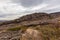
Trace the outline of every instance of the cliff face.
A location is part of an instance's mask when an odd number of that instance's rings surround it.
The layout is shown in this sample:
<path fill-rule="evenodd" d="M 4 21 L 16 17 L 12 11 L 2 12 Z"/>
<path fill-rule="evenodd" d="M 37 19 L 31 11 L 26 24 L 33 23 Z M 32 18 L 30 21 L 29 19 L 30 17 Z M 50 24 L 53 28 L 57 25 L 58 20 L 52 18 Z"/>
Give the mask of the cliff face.
<path fill-rule="evenodd" d="M 11 21 L 1 22 L 0 25 L 0 40 L 31 40 L 29 39 L 34 40 L 60 40 L 59 37 L 60 39 L 60 12 L 55 12 L 57 13 L 49 13 L 51 14 L 47 13 L 35 13 L 28 15 L 26 15 L 17 19 Z"/>

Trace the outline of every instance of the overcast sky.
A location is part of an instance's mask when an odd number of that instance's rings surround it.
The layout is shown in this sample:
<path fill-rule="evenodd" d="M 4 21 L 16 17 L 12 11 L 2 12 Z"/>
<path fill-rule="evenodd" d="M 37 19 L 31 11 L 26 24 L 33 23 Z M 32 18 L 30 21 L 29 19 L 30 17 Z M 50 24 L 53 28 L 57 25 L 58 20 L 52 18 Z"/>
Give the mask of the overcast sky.
<path fill-rule="evenodd" d="M 33 12 L 50 12 L 48 13 L 53 12 L 60 12 L 60 0 L 0 0 L 0 20 L 12 20 L 24 15 L 29 14 Z"/>

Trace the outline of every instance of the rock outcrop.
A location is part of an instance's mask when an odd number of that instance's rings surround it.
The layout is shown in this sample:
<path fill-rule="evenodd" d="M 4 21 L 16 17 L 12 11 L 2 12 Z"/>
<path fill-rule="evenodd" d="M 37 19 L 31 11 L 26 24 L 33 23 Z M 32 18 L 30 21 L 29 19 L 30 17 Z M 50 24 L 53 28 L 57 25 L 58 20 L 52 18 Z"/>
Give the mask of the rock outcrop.
<path fill-rule="evenodd" d="M 22 37 L 21 40 L 43 40 L 42 37 L 42 33 L 37 30 L 31 29 L 27 29 L 25 33 L 21 35 L 23 36 Z"/>

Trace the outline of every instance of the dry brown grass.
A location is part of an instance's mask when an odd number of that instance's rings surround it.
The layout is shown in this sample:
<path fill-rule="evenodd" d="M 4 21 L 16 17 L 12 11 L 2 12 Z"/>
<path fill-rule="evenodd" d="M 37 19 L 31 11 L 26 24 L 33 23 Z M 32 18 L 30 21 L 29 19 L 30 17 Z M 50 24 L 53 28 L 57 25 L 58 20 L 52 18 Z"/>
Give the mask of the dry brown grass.
<path fill-rule="evenodd" d="M 42 36 L 40 36 L 41 38 L 42 39 L 37 39 L 40 37 L 38 36 L 38 38 L 35 38 L 32 34 L 31 36 L 28 32 L 26 35 L 23 39 L 23 40 L 27 39 L 25 40 L 60 40 L 60 25 L 56 24 L 57 25 L 51 24 L 47 24 L 49 25 L 40 25 L 27 27 L 28 26 L 23 26 L 12 28 L 11 28 L 7 30 L 14 31 L 19 30 L 23 30 L 23 34 L 25 32 L 27 28 L 31 28 L 37 30 L 41 33 L 43 34 L 38 34 Z"/>

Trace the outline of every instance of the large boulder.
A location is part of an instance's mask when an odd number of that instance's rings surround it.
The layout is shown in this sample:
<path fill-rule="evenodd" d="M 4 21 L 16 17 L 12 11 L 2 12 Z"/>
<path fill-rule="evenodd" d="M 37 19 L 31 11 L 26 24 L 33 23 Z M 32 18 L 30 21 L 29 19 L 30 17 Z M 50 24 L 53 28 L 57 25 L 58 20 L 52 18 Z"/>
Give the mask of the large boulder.
<path fill-rule="evenodd" d="M 42 33 L 37 30 L 31 29 L 27 29 L 25 33 L 21 35 L 23 36 L 22 37 L 21 40 L 42 40 Z"/>

